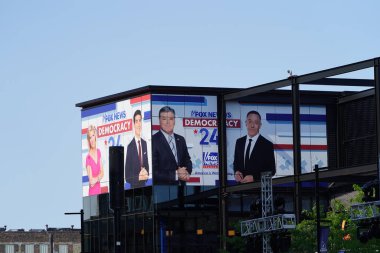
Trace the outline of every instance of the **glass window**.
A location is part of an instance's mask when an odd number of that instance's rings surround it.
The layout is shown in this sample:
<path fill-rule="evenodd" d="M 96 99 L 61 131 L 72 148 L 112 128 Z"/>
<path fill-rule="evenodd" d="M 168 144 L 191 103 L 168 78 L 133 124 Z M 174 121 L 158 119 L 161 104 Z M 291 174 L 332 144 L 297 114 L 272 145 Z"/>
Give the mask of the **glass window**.
<path fill-rule="evenodd" d="M 108 252 L 108 219 L 102 219 L 104 220 L 100 220 L 100 244 L 101 252 Z M 110 243 L 112 243 L 111 241 Z"/>
<path fill-rule="evenodd" d="M 91 216 L 91 206 L 90 197 L 83 197 L 83 204 L 84 216 L 84 220 L 89 220 Z"/>
<path fill-rule="evenodd" d="M 106 217 L 108 215 L 110 204 L 109 202 L 110 194 L 101 194 L 98 196 L 99 202 L 99 216 L 102 217 Z"/>
<path fill-rule="evenodd" d="M 143 204 L 144 211 L 153 211 L 152 198 L 152 187 L 147 187 L 143 189 L 143 190 L 144 197 Z"/>
<path fill-rule="evenodd" d="M 5 253 L 14 253 L 15 252 L 15 248 L 14 245 L 5 245 Z"/>
<path fill-rule="evenodd" d="M 109 241 L 108 248 L 108 252 L 115 252 L 114 245 L 114 222 L 113 218 L 109 218 L 108 221 L 108 243 Z"/>
<path fill-rule="evenodd" d="M 25 245 L 25 253 L 34 253 L 34 245 L 32 244 L 29 244 Z"/>
<path fill-rule="evenodd" d="M 91 252 L 100 252 L 99 247 L 100 244 L 99 239 L 99 220 L 96 220 L 91 222 Z"/>
<path fill-rule="evenodd" d="M 135 222 L 134 215 L 129 215 L 131 216 L 126 216 L 125 221 L 125 252 L 134 252 L 135 242 Z"/>
<path fill-rule="evenodd" d="M 133 190 L 129 190 L 125 191 L 125 199 L 124 203 L 125 205 L 125 209 L 126 213 L 131 212 L 132 212 L 134 208 L 133 207 Z"/>
<path fill-rule="evenodd" d="M 48 247 L 49 248 L 47 244 L 40 244 L 39 247 L 39 252 L 42 253 L 49 253 Z"/>
<path fill-rule="evenodd" d="M 80 253 L 81 251 L 81 244 L 73 244 L 73 253 Z"/>
<path fill-rule="evenodd" d="M 135 248 L 136 252 L 144 252 L 144 232 L 145 234 L 144 227 L 144 216 L 142 215 L 136 215 L 135 218 Z"/>
<path fill-rule="evenodd" d="M 68 245 L 59 245 L 59 253 L 68 253 Z"/>
<path fill-rule="evenodd" d="M 144 217 L 144 227 L 143 232 L 144 238 L 145 252 L 148 253 L 153 252 L 153 215 L 151 214 L 145 214 Z"/>

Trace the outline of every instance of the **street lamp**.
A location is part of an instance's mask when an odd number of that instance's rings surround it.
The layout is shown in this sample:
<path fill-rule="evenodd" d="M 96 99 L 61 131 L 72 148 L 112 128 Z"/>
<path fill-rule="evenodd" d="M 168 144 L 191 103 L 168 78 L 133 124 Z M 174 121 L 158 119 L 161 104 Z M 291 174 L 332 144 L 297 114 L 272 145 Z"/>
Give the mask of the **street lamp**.
<path fill-rule="evenodd" d="M 81 221 L 81 233 L 80 231 L 81 239 L 81 252 L 83 253 L 84 247 L 84 212 L 82 208 L 80 211 L 81 212 L 66 212 L 63 214 L 68 215 L 80 215 Z M 73 226 L 72 227 L 73 229 Z"/>

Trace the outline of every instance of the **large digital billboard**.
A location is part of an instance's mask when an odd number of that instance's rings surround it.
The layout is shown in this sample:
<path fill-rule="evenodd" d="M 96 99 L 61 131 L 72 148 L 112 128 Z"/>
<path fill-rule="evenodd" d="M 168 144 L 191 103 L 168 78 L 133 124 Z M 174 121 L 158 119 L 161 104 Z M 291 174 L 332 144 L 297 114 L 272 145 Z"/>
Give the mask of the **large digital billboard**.
<path fill-rule="evenodd" d="M 251 181 L 249 177 L 245 178 L 246 175 L 253 175 L 253 181 L 257 181 L 259 177 L 254 168 L 258 168 L 258 170 L 270 170 L 271 166 L 271 160 L 274 155 L 275 163 L 275 177 L 291 175 L 294 175 L 293 156 L 292 108 L 292 106 L 285 104 L 265 104 L 230 102 L 226 102 L 227 132 L 227 179 L 230 184 L 243 183 Z M 328 167 L 327 150 L 326 110 L 325 106 L 308 106 L 304 105 L 300 107 L 301 135 L 301 165 L 302 173 L 312 172 L 313 168 L 317 163 L 321 167 Z M 254 133 L 257 130 L 263 138 L 254 138 L 250 146 L 249 138 L 250 132 Z M 260 117 L 254 113 L 258 112 L 261 118 L 261 125 L 258 124 Z M 250 151 L 247 153 L 248 146 Z"/>
<path fill-rule="evenodd" d="M 204 185 L 213 186 L 218 185 L 219 175 L 218 135 L 217 104 L 217 96 L 196 95 L 184 95 L 180 94 L 176 95 L 155 94 L 151 96 L 152 104 L 152 153 L 153 179 L 155 185 L 165 184 L 174 185 L 182 184 L 198 186 Z"/>
<path fill-rule="evenodd" d="M 96 195 L 109 192 L 109 146 L 124 146 L 124 152 L 125 162 L 124 166 L 125 176 L 125 189 L 147 186 L 152 184 L 151 160 L 151 112 L 150 95 L 145 95 L 125 100 L 96 107 L 82 110 L 81 114 L 82 120 L 82 173 L 83 197 L 87 196 Z"/>

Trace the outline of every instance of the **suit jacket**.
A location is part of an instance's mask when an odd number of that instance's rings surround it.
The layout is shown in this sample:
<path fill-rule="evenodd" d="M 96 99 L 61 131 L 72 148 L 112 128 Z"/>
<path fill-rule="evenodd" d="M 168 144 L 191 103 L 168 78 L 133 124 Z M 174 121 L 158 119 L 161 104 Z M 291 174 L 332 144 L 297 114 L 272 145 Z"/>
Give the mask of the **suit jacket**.
<path fill-rule="evenodd" d="M 155 184 L 178 184 L 175 178 L 176 170 L 180 167 L 186 167 L 189 174 L 191 174 L 192 170 L 192 164 L 190 156 L 187 147 L 185 139 L 180 135 L 174 133 L 174 137 L 176 144 L 176 148 L 178 161 L 178 165 L 169 145 L 164 135 L 160 130 L 152 136 L 152 146 L 153 152 L 152 156 L 153 176 L 153 180 Z"/>
<path fill-rule="evenodd" d="M 245 145 L 247 136 L 242 137 L 237 139 L 235 147 L 234 160 L 234 172 L 239 171 L 245 176 L 251 174 L 256 182 L 261 179 L 261 172 L 270 171 L 272 172 L 272 175 L 274 175 L 276 171 L 274 153 L 273 143 L 268 140 L 261 135 L 259 135 L 251 154 L 249 159 L 247 168 L 244 168 L 244 161 Z"/>
<path fill-rule="evenodd" d="M 141 167 L 145 167 L 149 174 L 149 165 L 148 160 L 147 145 L 146 141 L 141 138 L 141 142 L 142 156 L 143 163 L 141 166 L 139 161 L 138 152 L 138 146 L 135 140 L 135 138 L 133 138 L 131 142 L 128 144 L 127 149 L 125 167 L 125 177 L 127 182 L 131 184 L 131 188 L 141 187 L 146 185 L 145 184 L 146 180 L 140 181 L 139 180 L 139 175 L 141 168 Z"/>

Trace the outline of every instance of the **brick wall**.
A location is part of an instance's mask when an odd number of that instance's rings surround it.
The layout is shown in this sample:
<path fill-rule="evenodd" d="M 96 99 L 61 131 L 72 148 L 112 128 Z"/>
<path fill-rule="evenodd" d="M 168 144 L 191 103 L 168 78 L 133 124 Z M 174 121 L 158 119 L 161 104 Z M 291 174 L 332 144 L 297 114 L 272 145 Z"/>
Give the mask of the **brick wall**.
<path fill-rule="evenodd" d="M 14 253 L 25 253 L 25 245 L 30 244 L 34 245 L 34 253 L 39 253 L 39 245 L 44 244 L 49 246 L 49 253 L 50 253 L 50 246 L 52 240 L 54 247 L 54 252 L 59 252 L 59 245 L 67 245 L 69 253 L 80 253 L 80 242 L 81 244 L 80 230 L 69 230 L 65 231 L 53 231 L 31 232 L 27 231 L 23 232 L 10 232 L 8 231 L 0 232 L 0 253 L 5 253 L 5 245 L 14 245 Z"/>

